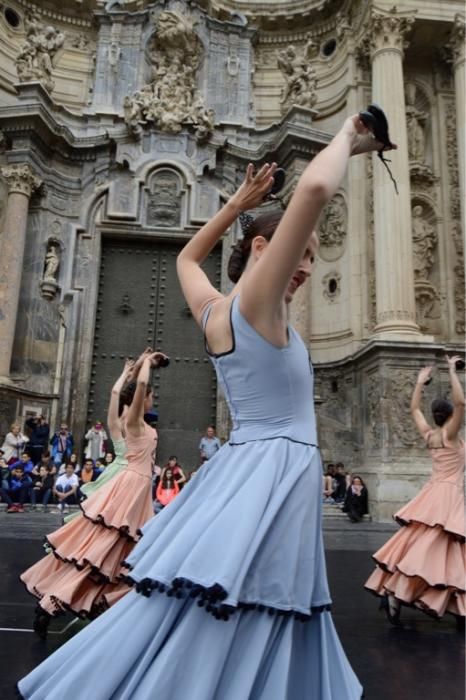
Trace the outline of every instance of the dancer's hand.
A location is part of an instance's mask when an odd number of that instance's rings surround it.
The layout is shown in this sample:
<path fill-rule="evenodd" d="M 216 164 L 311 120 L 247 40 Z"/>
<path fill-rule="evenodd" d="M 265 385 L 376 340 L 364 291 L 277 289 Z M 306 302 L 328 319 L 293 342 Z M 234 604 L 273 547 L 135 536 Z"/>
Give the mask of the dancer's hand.
<path fill-rule="evenodd" d="M 249 163 L 247 167 L 245 179 L 237 191 L 229 200 L 238 210 L 243 211 L 257 207 L 263 202 L 264 197 L 271 188 L 274 181 L 273 175 L 277 167 L 277 163 L 267 164 L 263 165 L 255 175 L 253 163 Z"/>
<path fill-rule="evenodd" d="M 420 384 L 424 385 L 430 378 L 433 370 L 433 366 L 427 366 L 423 368 L 419 371 L 419 372 L 417 380 L 417 383 Z"/>
<path fill-rule="evenodd" d="M 456 362 L 462 360 L 462 357 L 458 355 L 454 355 L 450 357 L 448 354 L 445 354 L 445 358 L 449 366 L 449 370 L 455 372 L 456 372 Z"/>
<path fill-rule="evenodd" d="M 346 120 L 341 131 L 349 136 L 351 140 L 351 155 L 355 155 L 383 150 L 392 150 L 389 148 L 384 146 L 384 144 L 376 140 L 370 130 L 363 123 L 359 117 L 359 115 L 354 115 Z M 392 144 L 393 148 L 397 148 L 396 144 Z"/>
<path fill-rule="evenodd" d="M 161 352 L 152 352 L 146 359 L 150 361 L 152 367 L 159 367 L 163 362 L 164 361 L 168 361 L 169 359 L 167 355 Z"/>
<path fill-rule="evenodd" d="M 126 377 L 132 373 L 135 363 L 134 359 L 127 358 L 124 365 L 123 372 L 122 374 Z"/>

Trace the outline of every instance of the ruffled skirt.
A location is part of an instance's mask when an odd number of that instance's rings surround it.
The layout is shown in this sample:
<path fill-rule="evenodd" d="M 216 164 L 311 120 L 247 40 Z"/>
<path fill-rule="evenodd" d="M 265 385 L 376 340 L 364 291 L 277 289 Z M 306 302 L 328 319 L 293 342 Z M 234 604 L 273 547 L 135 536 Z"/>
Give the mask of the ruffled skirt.
<path fill-rule="evenodd" d="M 464 533 L 464 498 L 462 490 L 452 482 L 438 482 L 431 480 L 413 500 L 394 515 L 395 519 L 404 526 L 373 555 L 377 567 L 365 584 L 366 589 L 380 596 L 393 595 L 402 603 L 416 607 L 436 617 L 441 617 L 447 612 L 461 617 L 466 615 L 466 557 Z"/>
<path fill-rule="evenodd" d="M 126 469 L 81 504 L 82 511 L 79 516 L 46 537 L 47 543 L 52 551 L 22 574 L 21 579 L 30 593 L 38 598 L 43 609 L 53 616 L 67 609 L 82 617 L 93 617 L 128 592 L 129 588 L 122 575 L 122 562 L 129 555 L 140 535 L 140 529 L 153 514 L 151 491 L 151 479 L 135 471 Z"/>
<path fill-rule="evenodd" d="M 129 580 L 137 588 L 91 624 L 18 684 L 25 698 L 53 700 L 72 692 L 75 698 L 146 700 L 151 696 L 164 700 L 274 700 L 360 700 L 362 689 L 347 660 L 331 620 L 321 529 L 321 463 L 317 448 L 280 438 L 234 446 L 227 445 L 208 461 L 174 501 L 143 528 L 143 538 L 127 558 Z"/>

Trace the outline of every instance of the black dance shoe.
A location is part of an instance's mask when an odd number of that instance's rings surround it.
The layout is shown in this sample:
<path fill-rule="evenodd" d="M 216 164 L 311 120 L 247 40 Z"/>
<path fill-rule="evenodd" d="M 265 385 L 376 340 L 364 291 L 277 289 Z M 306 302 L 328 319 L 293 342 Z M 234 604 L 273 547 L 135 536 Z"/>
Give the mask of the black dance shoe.
<path fill-rule="evenodd" d="M 388 620 L 392 625 L 397 626 L 401 626 L 402 624 L 400 620 L 401 606 L 397 600 L 392 596 L 383 596 L 381 599 L 379 608 L 385 611 L 386 616 Z M 390 598 L 393 600 L 391 602 Z"/>
<path fill-rule="evenodd" d="M 263 199 L 266 201 L 276 199 L 276 195 L 280 192 L 284 185 L 286 177 L 286 171 L 282 168 L 277 168 L 273 175 L 274 181 L 271 188 L 265 195 Z"/>
<path fill-rule="evenodd" d="M 51 618 L 49 614 L 38 605 L 36 609 L 33 624 L 33 628 L 37 635 L 43 640 L 45 640 L 47 636 L 47 633 Z"/>
<path fill-rule="evenodd" d="M 377 104 L 370 104 L 366 110 L 359 113 L 359 117 L 365 126 L 370 130 L 377 141 L 384 145 L 377 153 L 379 158 L 386 168 L 394 185 L 396 193 L 398 194 L 398 190 L 396 182 L 387 164 L 390 161 L 383 156 L 384 150 L 391 150 L 397 147 L 390 141 L 388 121 L 384 112 Z"/>

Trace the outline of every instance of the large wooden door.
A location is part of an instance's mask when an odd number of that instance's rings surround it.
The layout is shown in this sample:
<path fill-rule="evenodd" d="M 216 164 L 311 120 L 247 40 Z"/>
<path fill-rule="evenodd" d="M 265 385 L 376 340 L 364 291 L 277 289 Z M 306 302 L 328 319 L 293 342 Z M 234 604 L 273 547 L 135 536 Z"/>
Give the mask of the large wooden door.
<path fill-rule="evenodd" d="M 192 468 L 198 464 L 198 445 L 200 437 L 209 423 L 215 424 L 216 408 L 216 380 L 212 366 L 205 353 L 202 333 L 193 319 L 181 292 L 175 269 L 176 258 L 181 246 L 175 243 L 144 241 L 120 242 L 103 238 L 102 252 L 88 415 L 89 425 L 99 419 L 105 421 L 106 413 L 111 387 L 121 371 L 126 356 L 135 357 L 148 345 L 167 353 L 171 360 L 169 367 L 153 372 L 154 406 L 159 414 L 158 430 L 159 434 L 158 463 L 163 464 L 170 454 L 176 454 L 184 467 Z M 207 260 L 205 270 L 215 285 L 220 285 L 220 251 L 216 251 Z"/>

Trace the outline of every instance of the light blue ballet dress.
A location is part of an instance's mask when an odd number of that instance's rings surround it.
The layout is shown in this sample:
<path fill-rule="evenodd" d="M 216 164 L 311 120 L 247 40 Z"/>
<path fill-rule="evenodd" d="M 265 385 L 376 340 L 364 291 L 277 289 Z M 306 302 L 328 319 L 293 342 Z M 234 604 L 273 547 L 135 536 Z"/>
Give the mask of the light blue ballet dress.
<path fill-rule="evenodd" d="M 362 689 L 345 655 L 332 622 L 321 529 L 322 467 L 317 443 L 313 396 L 313 373 L 307 350 L 299 335 L 290 327 L 287 347 L 277 348 L 258 334 L 241 315 L 237 296 L 231 306 L 232 351 L 211 357 L 232 415 L 233 427 L 229 442 L 201 468 L 171 504 L 144 526 L 143 535 L 127 561 L 135 589 L 59 649 L 18 684 L 22 697 L 37 700 L 111 700 L 361 700 Z"/>

